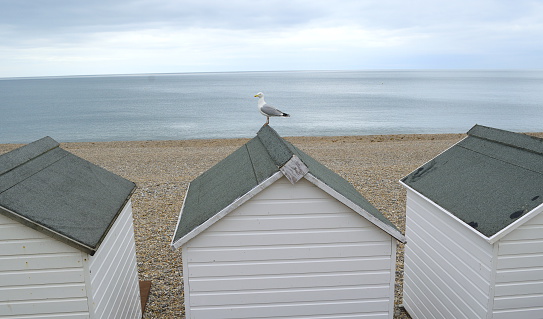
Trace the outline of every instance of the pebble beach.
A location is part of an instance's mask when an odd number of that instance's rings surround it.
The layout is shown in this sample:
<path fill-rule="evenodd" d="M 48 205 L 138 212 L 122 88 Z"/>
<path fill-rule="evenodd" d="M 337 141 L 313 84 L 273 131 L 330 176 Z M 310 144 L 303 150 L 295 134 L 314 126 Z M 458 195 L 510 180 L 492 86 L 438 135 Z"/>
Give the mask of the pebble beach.
<path fill-rule="evenodd" d="M 148 280 L 152 282 L 150 295 L 143 318 L 184 318 L 182 279 L 181 250 L 173 251 L 170 245 L 171 240 L 187 188 L 191 181 L 245 143 L 249 139 L 224 139 L 220 140 L 195 140 L 61 143 L 61 147 L 72 153 L 136 183 L 137 187 L 132 197 L 137 258 L 140 280 Z M 404 233 L 405 227 L 405 191 L 398 182 L 404 176 L 445 150 L 464 137 L 466 134 L 413 134 L 409 135 L 381 135 L 330 137 L 286 137 L 287 140 L 349 181 L 365 197 Z M 411 318 L 397 306 L 402 303 L 403 245 L 400 244 L 397 256 L 395 312 L 394 318 Z M 20 144 L 0 144 L 0 155 L 22 145 Z M 536 136 L 543 137 L 543 133 L 537 133 Z"/>

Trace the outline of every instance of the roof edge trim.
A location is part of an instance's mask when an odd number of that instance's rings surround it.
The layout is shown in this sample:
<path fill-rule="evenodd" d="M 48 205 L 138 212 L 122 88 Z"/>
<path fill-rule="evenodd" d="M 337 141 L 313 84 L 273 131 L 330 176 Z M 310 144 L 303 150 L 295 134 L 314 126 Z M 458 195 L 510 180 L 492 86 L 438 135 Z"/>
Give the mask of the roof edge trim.
<path fill-rule="evenodd" d="M 368 212 L 358 205 L 354 203 L 319 179 L 310 173 L 307 173 L 304 177 L 310 182 L 336 199 L 348 207 L 353 210 L 366 219 L 402 243 L 406 243 L 406 238 L 401 232 L 394 228 L 384 223 L 380 220 Z"/>
<path fill-rule="evenodd" d="M 1 214 L 22 224 L 30 228 L 40 232 L 55 239 L 92 256 L 96 253 L 96 249 L 95 249 L 72 239 L 64 235 L 37 223 L 2 206 L 0 206 L 0 214 Z"/>
<path fill-rule="evenodd" d="M 172 244 L 171 245 L 174 250 L 182 246 L 228 214 L 271 185 L 285 175 L 282 173 L 284 172 L 278 171 L 269 177 L 261 183 L 257 185 L 251 190 L 235 200 L 230 204 L 214 215 L 203 223 L 196 227 L 191 231 L 176 241 L 172 240 Z M 179 217 L 178 226 L 182 216 L 183 211 L 182 210 Z"/>
<path fill-rule="evenodd" d="M 460 219 L 450 212 L 442 207 L 441 206 L 411 187 L 400 180 L 399 183 L 407 189 L 415 193 L 430 203 L 441 211 L 442 211 L 449 216 L 460 223 L 462 225 L 467 228 L 486 241 L 490 243 L 490 238 L 486 236 Z"/>
<path fill-rule="evenodd" d="M 543 211 L 543 204 L 536 207 L 514 222 L 508 225 L 504 228 L 493 235 L 488 240 L 491 245 L 496 242 L 510 233 L 518 227 L 524 224 L 536 216 Z"/>

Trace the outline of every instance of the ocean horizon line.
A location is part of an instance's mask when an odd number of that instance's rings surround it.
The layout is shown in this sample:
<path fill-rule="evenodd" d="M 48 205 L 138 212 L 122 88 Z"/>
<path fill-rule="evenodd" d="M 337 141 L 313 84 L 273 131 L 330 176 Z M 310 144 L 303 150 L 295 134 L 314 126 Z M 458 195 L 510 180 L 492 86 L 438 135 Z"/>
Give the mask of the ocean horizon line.
<path fill-rule="evenodd" d="M 514 72 L 530 71 L 539 72 L 543 71 L 543 69 L 533 68 L 430 68 L 426 69 L 414 68 L 391 68 L 389 69 L 321 69 L 279 70 L 248 70 L 226 71 L 190 71 L 168 72 L 157 72 L 127 73 L 81 74 L 63 75 L 44 75 L 26 76 L 4 77 L 0 77 L 0 80 L 35 79 L 44 79 L 57 78 L 61 79 L 80 78 L 111 77 L 164 76 L 208 74 L 234 74 L 257 73 L 282 73 L 297 72 L 301 73 L 316 72 L 388 72 L 400 72 L 404 71 L 409 72 L 415 71 L 436 72 L 466 72 L 471 71 L 490 72 L 494 71 L 499 72 L 509 71 Z"/>

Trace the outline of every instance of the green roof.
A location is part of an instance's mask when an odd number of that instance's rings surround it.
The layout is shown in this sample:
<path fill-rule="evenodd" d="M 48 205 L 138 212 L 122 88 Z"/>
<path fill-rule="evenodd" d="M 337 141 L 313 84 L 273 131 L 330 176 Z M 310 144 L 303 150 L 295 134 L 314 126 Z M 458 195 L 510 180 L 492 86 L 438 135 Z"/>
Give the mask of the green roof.
<path fill-rule="evenodd" d="M 60 148 L 58 143 L 50 137 L 46 137 L 0 156 L 0 213 L 84 251 L 90 254 L 94 253 L 135 189 L 135 184 L 74 155 Z"/>
<path fill-rule="evenodd" d="M 476 125 L 468 133 L 467 137 L 402 179 L 404 183 L 440 206 L 487 237 L 491 237 L 543 203 L 543 139 L 488 127 Z"/>
<path fill-rule="evenodd" d="M 258 132 L 256 136 L 217 164 L 191 182 L 186 195 L 182 211 L 172 243 L 176 243 L 190 233 L 246 194 L 260 185 L 267 179 L 278 172 L 294 157 L 299 158 L 308 169 L 309 173 L 359 207 L 375 217 L 380 223 L 384 224 L 397 233 L 401 241 L 403 236 L 391 222 L 362 196 L 349 182 L 291 144 L 282 138 L 268 125 L 264 125 Z"/>

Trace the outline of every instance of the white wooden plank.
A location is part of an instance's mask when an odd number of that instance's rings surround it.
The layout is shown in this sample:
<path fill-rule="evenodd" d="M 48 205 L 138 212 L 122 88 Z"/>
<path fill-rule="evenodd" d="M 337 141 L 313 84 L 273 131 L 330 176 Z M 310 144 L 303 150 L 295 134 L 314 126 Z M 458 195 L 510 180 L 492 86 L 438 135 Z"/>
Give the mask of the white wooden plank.
<path fill-rule="evenodd" d="M 486 291 L 477 286 L 477 282 L 471 282 L 471 277 L 466 277 L 455 268 L 456 263 L 450 263 L 447 259 L 440 257 L 439 252 L 435 251 L 433 247 L 425 244 L 426 242 L 416 237 L 415 233 L 410 233 L 409 251 L 406 255 L 406 265 L 408 260 L 418 266 L 418 271 L 422 274 L 416 273 L 421 278 L 427 278 L 427 285 L 433 289 L 439 289 L 443 294 L 442 299 L 445 305 L 450 309 L 453 304 L 455 308 L 461 307 L 463 313 L 470 317 L 482 316 L 485 312 L 486 307 L 488 300 L 488 290 Z M 410 269 L 417 269 L 413 264 Z"/>
<path fill-rule="evenodd" d="M 341 213 L 354 213 L 351 209 L 336 200 L 324 199 L 280 199 L 270 200 L 250 201 L 239 207 L 234 213 L 238 216 L 259 216 L 272 214 L 277 216 L 295 214 L 300 214 L 300 212 L 315 214 L 329 214 L 330 212 Z"/>
<path fill-rule="evenodd" d="M 8 256 L 0 257 L 0 272 L 6 271 L 25 270 L 52 269 L 82 267 L 82 256 L 81 252 L 74 252 L 72 253 L 51 254 L 39 255 L 30 255 L 16 256 L 12 255 Z"/>
<path fill-rule="evenodd" d="M 43 239 L 17 240 L 0 241 L 0 256 L 26 255 L 43 254 L 50 254 L 72 252 L 80 252 L 77 249 L 55 240 L 47 238 Z"/>
<path fill-rule="evenodd" d="M 331 272 L 360 271 L 377 271 L 381 270 L 390 271 L 390 259 L 388 256 L 382 257 L 372 257 L 367 258 L 347 259 L 321 259 L 307 260 L 299 259 L 288 261 L 276 261 L 254 262 L 242 263 L 238 262 L 224 263 L 189 263 L 189 277 L 196 278 L 216 276 L 219 274 L 224 277 L 246 275 L 268 275 L 291 274 L 301 274 Z"/>
<path fill-rule="evenodd" d="M 86 292 L 85 285 L 81 283 L 75 284 L 42 285 L 33 285 L 10 287 L 4 287 L 0 288 L 0 302 L 8 301 L 12 301 L 35 300 L 53 298 L 57 299 L 66 298 L 79 298 L 86 297 Z"/>
<path fill-rule="evenodd" d="M 507 311 L 496 311 L 493 315 L 492 319 L 509 319 L 513 318 L 532 319 L 541 319 L 543 312 L 543 307 L 536 307 L 538 308 L 522 309 L 515 309 Z"/>
<path fill-rule="evenodd" d="M 20 223 L 12 219 L 1 214 L 0 215 L 0 225 L 18 224 L 20 224 Z"/>
<path fill-rule="evenodd" d="M 513 241 L 505 241 L 499 243 L 499 255 L 503 256 L 504 255 L 512 255 L 535 254 L 543 254 L 543 239 L 537 239 L 535 240 Z"/>
<path fill-rule="evenodd" d="M 414 222 L 418 224 L 424 222 L 434 228 L 437 235 L 443 239 L 440 240 L 450 242 L 451 244 L 461 248 L 465 251 L 465 257 L 474 258 L 478 260 L 486 260 L 490 261 L 493 255 L 491 246 L 487 241 L 470 230 L 447 214 L 439 210 L 420 196 L 414 195 L 417 197 L 408 197 L 407 201 L 406 216 Z"/>
<path fill-rule="evenodd" d="M 71 269 L 39 270 L 26 271 L 4 272 L 0 273 L 0 281 L 4 287 L 11 286 L 40 285 L 45 284 L 77 283 L 81 283 L 84 279 L 83 269 L 79 268 L 71 268 Z"/>
<path fill-rule="evenodd" d="M 203 247 L 240 247 L 249 243 L 253 246 L 270 246 L 290 244 L 297 242 L 311 244 L 324 244 L 333 242 L 338 243 L 355 243 L 385 241 L 390 241 L 390 236 L 374 227 L 370 228 L 356 228 L 322 229 L 289 230 L 245 232 L 221 232 L 209 231 L 202 234 L 188 245 L 194 248 Z"/>
<path fill-rule="evenodd" d="M 449 277 L 453 281 L 460 283 L 466 290 L 471 291 L 475 289 L 479 292 L 473 291 L 475 297 L 479 300 L 487 300 L 488 296 L 488 289 L 490 282 L 491 271 L 481 263 L 477 263 L 477 261 L 469 258 L 464 259 L 464 254 L 456 249 L 451 249 L 435 237 L 426 232 L 425 225 L 410 224 L 407 228 L 410 235 L 410 241 L 413 242 L 411 251 L 415 254 L 425 254 L 424 260 L 432 265 L 439 266 L 443 273 L 443 277 Z"/>
<path fill-rule="evenodd" d="M 354 286 L 342 287 L 320 288 L 296 289 L 277 289 L 253 290 L 230 292 L 192 293 L 191 297 L 193 306 L 197 307 L 204 306 L 219 306 L 238 305 L 267 304 L 293 302 L 305 302 L 318 301 L 323 302 L 347 300 L 352 299 L 354 295 L 361 299 L 380 299 L 387 300 L 390 296 L 388 293 L 388 285 L 367 286 Z"/>
<path fill-rule="evenodd" d="M 249 261 L 280 260 L 303 259 L 363 257 L 372 256 L 385 256 L 390 255 L 390 243 L 372 242 L 373 243 L 355 244 L 302 245 L 266 246 L 259 246 L 223 249 L 209 248 L 189 248 L 189 253 L 186 260 L 190 262 L 206 262 Z"/>
<path fill-rule="evenodd" d="M 316 229 L 323 229 L 346 228 L 355 227 L 354 223 L 356 222 L 352 214 L 321 214 L 316 216 L 301 214 L 298 215 L 280 216 L 263 216 L 256 218 L 246 216 L 240 217 L 234 216 L 221 220 L 221 223 L 213 224 L 213 231 L 227 231 L 231 230 L 242 231 L 265 231 L 281 229 L 286 230 L 304 230 L 309 228 Z"/>
<path fill-rule="evenodd" d="M 301 274 L 291 275 L 269 276 L 243 276 L 225 278 L 219 277 L 212 277 L 204 279 L 190 279 L 190 286 L 191 292 L 232 291 L 244 290 L 298 288 L 327 287 L 366 285 L 382 284 L 388 282 L 389 276 L 389 272 L 349 272 L 351 273 L 317 274 L 311 274 L 305 275 Z"/>
<path fill-rule="evenodd" d="M 19 223 L 12 223 L 10 224 L 0 224 L 0 240 L 15 240 L 28 239 L 45 238 L 49 238 L 44 234 Z"/>
<path fill-rule="evenodd" d="M 6 317 L 6 319 L 65 319 L 89 319 L 89 312 L 72 312 L 68 313 L 57 313 L 39 314 L 38 316 L 32 315 L 27 315 L 12 317 Z"/>
<path fill-rule="evenodd" d="M 534 254 L 532 255 L 529 254 L 525 255 L 513 255 L 501 256 L 498 260 L 497 266 L 497 270 L 515 269 L 526 268 L 543 267 L 543 254 Z"/>
<path fill-rule="evenodd" d="M 291 199 L 295 200 L 302 199 L 326 199 L 335 200 L 329 195 L 306 180 L 302 179 L 292 186 L 285 178 L 281 178 L 287 183 L 276 182 L 267 188 L 265 192 L 261 192 L 253 198 L 254 201 L 267 200 L 280 200 Z"/>
<path fill-rule="evenodd" d="M 141 317 L 141 309 L 138 280 L 132 217 L 131 203 L 129 202 L 123 210 L 115 223 L 108 233 L 96 254 L 90 257 L 89 265 L 91 276 L 90 280 L 93 293 L 93 300 L 95 307 L 96 316 L 100 318 L 137 318 Z"/>
<path fill-rule="evenodd" d="M 417 274 L 421 274 L 419 271 L 415 271 L 417 265 L 406 264 L 404 270 L 404 280 L 403 301 L 404 305 L 410 314 L 415 318 L 427 318 L 431 316 L 435 318 L 455 318 L 453 314 L 443 303 L 437 294 L 442 294 L 438 289 L 430 289 L 426 284 Z M 409 285 L 405 285 L 406 281 L 410 283 Z M 460 314 L 460 318 L 462 318 L 463 314 Z M 411 269 L 411 265 L 414 269 Z"/>
<path fill-rule="evenodd" d="M 496 281 L 499 283 L 522 282 L 533 281 L 539 281 L 543 280 L 543 267 L 539 268 L 530 268 L 522 269 L 504 270 L 497 272 L 496 277 Z"/>
<path fill-rule="evenodd" d="M 356 301 L 305 303 L 291 303 L 268 305 L 257 305 L 249 307 L 245 306 L 214 307 L 210 307 L 202 309 L 198 308 L 192 309 L 193 318 L 221 318 L 225 319 L 242 318 L 268 318 L 304 315 L 308 316 L 315 315 L 364 313 L 375 312 L 387 313 L 388 301 L 377 300 L 375 301 Z"/>
<path fill-rule="evenodd" d="M 512 232 L 502 239 L 502 241 L 525 240 L 540 238 L 543 236 L 543 225 L 533 225 L 524 225 L 518 228 Z"/>
<path fill-rule="evenodd" d="M 509 309 L 530 308 L 534 308 L 536 307 L 543 308 L 543 293 L 539 294 L 531 295 L 526 294 L 522 295 L 502 297 L 495 298 L 494 308 L 496 311 Z"/>
<path fill-rule="evenodd" d="M 0 302 L 0 316 L 12 316 L 36 314 L 42 314 L 78 312 L 88 311 L 87 301 L 86 298 L 75 298 L 71 299 L 56 299 L 34 300 L 28 301 L 6 302 Z"/>
<path fill-rule="evenodd" d="M 497 283 L 495 289 L 495 297 L 507 296 L 511 296 L 527 294 L 538 294 L 543 293 L 543 281 L 532 281 L 528 282 L 503 283 Z"/>
<path fill-rule="evenodd" d="M 404 282 L 404 293 L 408 298 L 403 302 L 409 304 L 409 300 L 418 300 L 417 304 L 419 308 L 428 311 L 418 314 L 423 318 L 452 318 L 459 319 L 463 318 L 467 319 L 469 318 L 459 307 L 456 303 L 452 302 L 440 285 L 437 285 L 432 276 L 436 277 L 432 272 L 428 270 L 427 266 L 420 263 L 416 255 L 405 255 Z"/>

